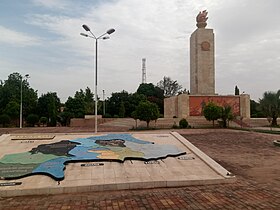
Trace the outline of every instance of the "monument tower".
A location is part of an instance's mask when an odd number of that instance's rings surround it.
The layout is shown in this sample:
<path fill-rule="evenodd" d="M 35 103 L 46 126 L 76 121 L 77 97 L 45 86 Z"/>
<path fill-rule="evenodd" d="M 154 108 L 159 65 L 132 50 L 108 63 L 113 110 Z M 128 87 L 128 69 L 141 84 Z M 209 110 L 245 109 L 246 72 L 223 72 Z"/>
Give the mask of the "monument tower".
<path fill-rule="evenodd" d="M 205 120 L 203 109 L 205 104 L 212 102 L 219 106 L 223 107 L 230 106 L 233 115 L 236 116 L 242 117 L 242 119 L 250 119 L 250 97 L 248 94 L 234 95 L 231 94 L 227 95 L 218 95 L 215 91 L 215 56 L 214 51 L 215 49 L 213 29 L 206 29 L 207 13 L 205 9 L 196 16 L 197 27 L 190 37 L 190 94 L 182 94 L 164 99 L 164 118 L 174 118 L 174 116 L 178 118 L 185 118 L 189 120 L 200 118 Z"/>
<path fill-rule="evenodd" d="M 190 95 L 215 95 L 215 74 L 214 43 L 214 36 L 213 29 L 207 29 L 205 28 L 207 24 L 206 22 L 208 18 L 207 15 L 208 14 L 206 10 L 204 10 L 197 15 L 196 19 L 197 23 L 196 25 L 198 28 L 191 34 L 190 41 Z"/>

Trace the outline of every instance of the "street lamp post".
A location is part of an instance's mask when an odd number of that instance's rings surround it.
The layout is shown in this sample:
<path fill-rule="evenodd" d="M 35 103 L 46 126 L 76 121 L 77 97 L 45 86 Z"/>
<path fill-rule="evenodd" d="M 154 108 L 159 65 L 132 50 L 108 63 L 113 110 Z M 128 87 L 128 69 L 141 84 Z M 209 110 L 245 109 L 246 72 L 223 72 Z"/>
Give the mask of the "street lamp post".
<path fill-rule="evenodd" d="M 105 90 L 103 90 L 103 116 L 105 116 Z"/>
<path fill-rule="evenodd" d="M 21 85 L 20 100 L 20 128 L 22 128 L 22 116 L 23 102 L 22 97 L 23 99 L 22 95 L 23 97 L 23 89 L 22 91 L 23 80 L 24 78 L 28 79 L 29 78 L 29 74 L 26 74 L 25 76 L 21 78 Z"/>
<path fill-rule="evenodd" d="M 97 56 L 98 50 L 97 52 L 98 46 L 98 40 L 101 39 L 109 39 L 109 37 L 104 35 L 108 34 L 109 35 L 116 31 L 114 30 L 116 29 L 111 29 L 107 30 L 107 32 L 103 34 L 98 37 L 95 36 L 87 25 L 86 26 L 85 24 L 81 26 L 83 27 L 85 31 L 90 32 L 90 33 L 92 36 L 89 35 L 84 33 L 80 33 L 80 35 L 91 38 L 95 39 L 95 51 L 96 55 L 95 66 L 95 133 L 97 133 L 97 107 L 98 103 L 97 90 L 97 62 L 98 58 Z"/>

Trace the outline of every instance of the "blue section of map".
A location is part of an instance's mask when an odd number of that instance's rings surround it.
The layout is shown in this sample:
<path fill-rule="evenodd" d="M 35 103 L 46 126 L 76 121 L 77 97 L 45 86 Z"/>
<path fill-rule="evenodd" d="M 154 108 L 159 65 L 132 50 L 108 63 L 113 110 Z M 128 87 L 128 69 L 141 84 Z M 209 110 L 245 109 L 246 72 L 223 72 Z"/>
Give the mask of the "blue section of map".
<path fill-rule="evenodd" d="M 155 144 L 151 146 L 151 145 L 144 144 L 146 145 L 141 145 L 130 142 L 126 142 L 126 146 L 131 149 L 136 151 L 141 152 L 144 154 L 143 159 L 153 159 L 159 157 L 164 157 L 168 154 L 169 155 L 177 155 L 179 150 L 178 149 L 176 146 L 172 145 L 157 145 Z"/>
<path fill-rule="evenodd" d="M 65 165 L 64 164 L 65 162 L 70 160 L 72 158 L 65 157 L 61 157 L 59 158 L 53 159 L 45 162 L 41 164 L 35 169 L 34 168 L 33 173 L 43 173 L 48 174 L 57 179 L 63 179 L 64 177 L 64 169 Z"/>
<path fill-rule="evenodd" d="M 100 159 L 96 156 L 100 154 L 92 152 L 88 152 L 94 148 L 90 147 L 85 147 L 80 145 L 78 146 L 77 146 L 68 153 L 71 155 L 73 155 L 73 157 L 71 157 L 71 160 L 91 160 L 89 159 L 95 160 Z"/>
<path fill-rule="evenodd" d="M 83 145 L 81 146 L 85 147 L 97 147 L 101 146 L 95 143 L 96 139 L 95 138 L 97 137 L 89 137 L 87 138 L 79 138 L 72 140 L 69 141 L 72 142 L 78 143 L 80 144 L 79 146 Z"/>
<path fill-rule="evenodd" d="M 95 142 L 97 140 L 110 140 L 121 139 L 121 140 L 133 142 L 139 144 L 153 144 L 152 142 L 140 140 L 135 138 L 129 134 L 109 134 L 105 136 L 90 137 L 86 138 L 92 140 Z M 81 143 L 80 141 L 79 143 Z"/>

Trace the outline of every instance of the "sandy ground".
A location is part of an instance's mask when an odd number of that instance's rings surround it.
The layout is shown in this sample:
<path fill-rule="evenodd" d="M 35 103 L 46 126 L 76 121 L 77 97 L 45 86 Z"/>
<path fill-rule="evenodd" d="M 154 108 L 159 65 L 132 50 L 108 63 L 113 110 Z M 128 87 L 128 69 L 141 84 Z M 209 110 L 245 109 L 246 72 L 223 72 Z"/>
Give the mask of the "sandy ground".
<path fill-rule="evenodd" d="M 280 191 L 280 148 L 273 145 L 274 140 L 280 139 L 280 135 L 263 134 L 254 132 L 250 132 L 220 129 L 216 130 L 210 129 L 194 129 L 190 130 L 178 131 L 182 135 L 192 143 L 220 164 L 239 178 L 254 182 L 262 187 L 266 187 Z"/>

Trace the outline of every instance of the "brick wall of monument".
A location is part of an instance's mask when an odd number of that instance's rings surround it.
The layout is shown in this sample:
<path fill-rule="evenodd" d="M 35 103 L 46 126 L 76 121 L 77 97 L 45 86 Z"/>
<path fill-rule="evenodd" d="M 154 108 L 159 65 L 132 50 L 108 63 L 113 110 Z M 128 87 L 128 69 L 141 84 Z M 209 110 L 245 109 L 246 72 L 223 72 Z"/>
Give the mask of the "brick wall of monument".
<path fill-rule="evenodd" d="M 232 96 L 189 96 L 189 116 L 203 116 L 202 110 L 203 106 L 210 102 L 211 101 L 217 105 L 220 106 L 225 106 L 227 105 L 232 107 L 232 111 L 235 116 L 239 116 L 240 114 L 240 97 Z"/>

